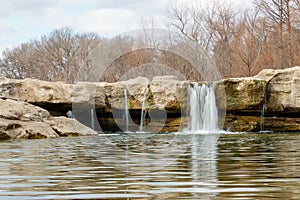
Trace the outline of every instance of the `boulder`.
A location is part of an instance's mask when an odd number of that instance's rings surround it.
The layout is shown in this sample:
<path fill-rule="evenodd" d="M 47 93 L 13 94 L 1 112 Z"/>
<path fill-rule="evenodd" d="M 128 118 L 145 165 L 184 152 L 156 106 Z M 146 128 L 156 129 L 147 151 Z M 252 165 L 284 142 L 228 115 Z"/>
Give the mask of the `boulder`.
<path fill-rule="evenodd" d="M 48 123 L 41 122 L 35 121 L 26 121 L 14 120 L 0 119 L 0 140 L 7 139 L 32 139 L 51 138 L 55 138 L 60 136 L 52 129 Z"/>
<path fill-rule="evenodd" d="M 150 85 L 150 89 L 152 93 L 153 97 L 153 103 L 154 101 L 153 109 L 168 110 L 169 113 L 177 113 L 182 114 L 182 112 L 187 110 L 188 100 L 188 88 L 190 84 L 188 81 L 180 81 L 174 76 L 155 76 L 157 77 L 153 77 L 153 81 Z"/>
<path fill-rule="evenodd" d="M 90 128 L 80 123 L 75 119 L 73 118 L 57 117 L 53 117 L 51 122 L 51 126 L 53 130 L 55 130 L 58 134 L 58 135 L 63 137 L 74 136 L 93 136 L 98 135 L 98 133 Z"/>
<path fill-rule="evenodd" d="M 187 81 L 180 81 L 174 76 L 157 76 L 150 82 L 147 78 L 141 77 L 115 83 L 100 83 L 78 82 L 73 85 L 60 82 L 49 82 L 32 79 L 16 80 L 4 78 L 0 78 L 0 117 L 2 121 L 1 138 L 34 137 L 48 137 L 47 135 L 37 136 L 40 129 L 33 129 L 38 123 L 42 123 L 49 137 L 64 136 L 76 136 L 86 133 L 90 135 L 96 134 L 93 130 L 81 128 L 76 120 L 63 117 L 70 109 L 78 120 L 84 124 L 89 124 L 95 112 L 103 130 L 115 130 L 117 121 L 123 122 L 120 126 L 124 128 L 125 90 L 127 94 L 128 106 L 131 119 L 129 126 L 135 127 L 139 126 L 144 99 L 146 99 L 144 107 L 150 110 L 149 115 L 156 116 L 151 120 L 153 128 L 157 126 L 164 117 L 168 117 L 165 127 L 169 130 L 176 130 L 179 126 L 180 117 L 186 116 L 189 104 L 188 88 L 191 83 Z M 279 70 L 264 70 L 254 77 L 225 79 L 213 83 L 214 87 L 219 114 L 227 112 L 225 124 L 229 130 L 244 131 L 256 131 L 260 129 L 261 122 L 260 116 L 264 105 L 265 116 L 269 119 L 265 121 L 266 127 L 279 127 L 284 123 L 289 124 L 288 128 L 293 131 L 298 129 L 298 114 L 300 110 L 300 66 L 287 69 Z M 17 127 L 18 132 L 11 131 L 10 127 Z M 273 124 L 273 117 L 277 117 L 278 123 Z M 286 122 L 284 118 L 293 118 Z M 37 130 L 32 132 L 29 130 Z"/>
<path fill-rule="evenodd" d="M 130 96 L 128 90 L 126 89 L 126 85 L 124 85 L 120 83 L 114 83 L 116 84 L 105 85 L 101 87 L 105 88 L 106 93 L 105 93 L 108 98 L 107 97 L 108 101 L 107 104 L 110 111 L 111 113 L 111 109 L 117 109 L 124 110 L 125 108 L 125 89 L 127 93 L 127 101 L 131 101 L 129 99 Z"/>
<path fill-rule="evenodd" d="M 98 133 L 81 124 L 74 119 L 69 119 L 65 117 L 52 117 L 47 110 L 45 110 L 37 106 L 30 104 L 26 102 L 8 99 L 0 99 L 0 139 L 32 139 L 49 138 L 53 138 L 63 136 L 77 136 L 96 135 Z"/>
<path fill-rule="evenodd" d="M 296 113 L 300 112 L 300 66 L 296 67 L 281 70 L 276 70 L 272 78 L 269 79 L 268 86 L 268 97 L 266 107 L 266 112 L 279 112 L 292 113 Z"/>
<path fill-rule="evenodd" d="M 31 103 L 47 103 L 58 104 L 62 103 L 67 104 L 71 104 L 72 100 L 71 96 L 73 89 L 73 85 L 62 82 L 50 82 L 33 79 L 13 80 L 15 79 L 0 78 L 0 97 L 25 101 Z"/>
<path fill-rule="evenodd" d="M 258 131 L 262 130 L 273 131 L 300 131 L 299 121 L 300 122 L 299 114 L 300 110 L 300 67 L 292 67 L 294 68 L 280 69 L 267 69 L 263 70 L 257 75 L 251 78 L 241 79 L 227 79 L 220 82 L 220 84 L 224 83 L 226 91 L 227 107 L 228 113 L 225 120 L 225 128 L 232 131 Z M 264 105 L 264 111 L 263 109 L 262 105 Z"/>
<path fill-rule="evenodd" d="M 41 107 L 48 110 L 52 115 L 62 115 L 72 108 L 72 100 L 71 95 L 73 91 L 73 85 L 69 84 L 65 84 L 64 82 L 50 82 L 33 79 L 15 80 L 14 79 L 0 78 L 0 98 L 5 98 L 23 101 L 28 102 Z"/>
<path fill-rule="evenodd" d="M 11 120 L 32 121 L 42 122 L 49 121 L 51 116 L 50 115 L 48 111 L 41 108 L 22 101 L 19 101 L 7 99 L 6 100 L 0 99 L 0 118 L 5 119 Z"/>
<path fill-rule="evenodd" d="M 98 83 L 82 82 L 78 82 L 74 85 L 74 89 L 72 92 L 72 98 L 70 103 L 79 110 L 82 108 L 83 110 L 87 107 L 92 107 L 100 109 L 105 109 L 106 105 L 106 96 L 105 89 L 106 85 L 110 85 L 107 83 Z"/>
<path fill-rule="evenodd" d="M 283 71 L 279 69 L 264 69 L 257 74 L 258 75 L 253 76 L 253 78 L 260 79 L 262 79 L 268 81 L 276 74 L 280 71 Z"/>
<path fill-rule="evenodd" d="M 267 82 L 266 80 L 252 78 L 250 77 L 248 78 L 235 78 L 225 79 L 216 83 L 216 97 L 217 105 L 220 110 L 226 110 L 229 112 L 238 112 L 243 111 L 260 112 L 265 99 L 264 95 Z M 226 101 L 223 100 L 226 99 Z M 225 89 L 225 94 L 224 92 Z"/>
<path fill-rule="evenodd" d="M 144 77 L 138 77 L 136 78 L 121 82 L 120 84 L 124 86 L 127 90 L 128 97 L 130 101 L 129 105 L 130 109 L 141 109 L 144 99 L 145 93 L 147 88 L 150 83 L 148 79 Z M 112 97 L 111 101 L 114 102 L 113 97 Z"/>

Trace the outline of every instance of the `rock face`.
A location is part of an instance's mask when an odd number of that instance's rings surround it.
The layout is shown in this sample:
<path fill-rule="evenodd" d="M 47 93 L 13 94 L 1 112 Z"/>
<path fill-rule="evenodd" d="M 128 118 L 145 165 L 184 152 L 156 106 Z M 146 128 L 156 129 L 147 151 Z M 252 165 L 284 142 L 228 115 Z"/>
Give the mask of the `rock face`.
<path fill-rule="evenodd" d="M 249 78 L 232 78 L 230 79 L 226 79 L 218 82 L 216 88 L 216 96 L 218 104 L 219 109 L 224 110 L 228 112 L 260 112 L 264 101 L 265 95 L 265 89 L 268 81 L 259 79 Z M 225 93 L 226 97 L 224 97 L 224 89 Z M 223 101 L 224 98 L 227 101 Z"/>
<path fill-rule="evenodd" d="M 71 109 L 72 101 L 72 97 L 73 85 L 62 83 L 64 82 L 49 82 L 32 79 L 16 80 L 4 78 L 0 78 L 0 98 L 5 98 L 23 101 L 34 104 L 35 105 L 40 106 L 48 110 L 51 114 L 56 115 L 61 115 Z"/>
<path fill-rule="evenodd" d="M 189 87 L 190 83 L 186 81 L 179 81 L 176 77 L 172 76 L 157 76 L 155 77 L 154 77 L 152 82 L 150 86 L 153 96 L 153 100 L 155 104 L 154 109 L 168 110 L 169 114 L 171 112 L 176 113 L 180 113 L 184 110 L 187 110 L 186 106 L 187 106 L 188 99 L 187 88 Z"/>
<path fill-rule="evenodd" d="M 273 76 L 269 79 L 267 91 L 268 91 L 268 100 L 266 106 L 266 112 L 275 112 L 296 113 L 300 113 L 300 67 L 295 67 L 287 69 L 281 70 L 277 70 L 273 71 Z"/>
<path fill-rule="evenodd" d="M 237 132 L 243 132 L 260 131 L 260 124 L 261 122 L 260 117 L 261 113 L 265 100 L 265 93 L 266 89 L 267 81 L 262 79 L 256 79 L 252 77 L 245 78 L 233 78 L 221 80 L 216 83 L 216 99 L 218 107 L 219 112 L 222 111 L 226 113 L 224 123 L 223 129 L 230 131 Z"/>
<path fill-rule="evenodd" d="M 64 117 L 57 118 L 50 115 L 48 111 L 36 106 L 30 104 L 26 102 L 14 100 L 6 99 L 7 100 L 0 99 L 0 139 L 32 139 L 49 138 L 53 138 L 63 136 L 69 136 L 92 135 L 96 135 L 96 132 L 84 126 L 77 122 L 73 119 L 68 119 Z"/>
<path fill-rule="evenodd" d="M 151 83 L 147 78 L 139 77 L 117 83 L 99 83 L 105 88 L 106 104 L 107 106 L 104 113 L 98 113 L 98 117 L 102 131 L 110 130 L 114 131 L 125 130 L 124 118 L 125 100 L 125 90 L 127 94 L 128 108 L 130 113 L 129 128 L 132 131 L 138 131 L 140 126 L 141 112 L 142 108 L 150 110 L 149 114 L 152 116 L 151 122 L 145 121 L 148 127 L 147 131 L 154 131 L 171 132 L 180 130 L 183 123 L 180 117 L 185 117 L 187 104 L 187 89 L 189 85 L 189 82 L 179 81 L 175 76 L 166 76 L 162 77 L 154 77 Z"/>
<path fill-rule="evenodd" d="M 226 90 L 227 98 L 227 116 L 225 120 L 225 128 L 234 131 L 258 131 L 262 130 L 277 131 L 300 131 L 300 118 L 299 114 L 300 110 L 300 67 L 287 68 L 289 69 L 277 70 L 267 69 L 263 70 L 257 75 L 253 77 L 244 79 L 238 79 L 244 83 L 243 87 L 236 86 L 236 88 L 232 82 L 234 79 L 223 80 Z M 237 91 L 243 91 L 240 93 Z"/>
<path fill-rule="evenodd" d="M 192 84 L 188 81 L 181 81 L 173 76 L 164 76 L 162 77 L 154 77 L 152 81 L 142 77 L 115 83 L 99 83 L 79 82 L 73 85 L 60 82 L 48 82 L 31 79 L 15 80 L 0 77 L 0 104 L 1 138 L 33 138 L 67 136 L 77 136 L 81 134 L 94 135 L 93 131 L 85 126 L 94 127 L 100 131 L 117 131 L 125 128 L 124 116 L 126 106 L 129 110 L 130 117 L 128 124 L 132 131 L 139 130 L 142 109 L 147 110 L 146 115 L 152 116 L 151 120 L 146 120 L 145 124 L 149 125 L 149 131 L 161 131 L 166 132 L 177 131 L 185 127 L 188 121 L 189 101 L 188 87 Z M 216 99 L 219 113 L 226 113 L 225 120 L 219 123 L 225 129 L 233 131 L 258 131 L 262 130 L 289 131 L 299 131 L 300 93 L 300 67 L 294 67 L 289 69 L 279 70 L 264 70 L 254 77 L 225 79 L 214 83 Z M 75 117 L 81 124 L 73 119 L 64 118 L 68 110 L 72 110 Z M 125 98 L 125 92 L 127 96 L 127 102 Z"/>
<path fill-rule="evenodd" d="M 49 120 L 50 116 L 49 112 L 43 109 L 25 102 L 7 99 L 6 100 L 0 99 L 0 118 L 10 120 L 31 121 L 44 122 Z"/>
<path fill-rule="evenodd" d="M 51 128 L 61 136 L 63 137 L 74 136 L 88 136 L 97 135 L 97 133 L 93 130 L 87 127 L 80 123 L 76 120 L 71 118 L 59 117 L 53 117 L 51 122 L 50 123 Z"/>

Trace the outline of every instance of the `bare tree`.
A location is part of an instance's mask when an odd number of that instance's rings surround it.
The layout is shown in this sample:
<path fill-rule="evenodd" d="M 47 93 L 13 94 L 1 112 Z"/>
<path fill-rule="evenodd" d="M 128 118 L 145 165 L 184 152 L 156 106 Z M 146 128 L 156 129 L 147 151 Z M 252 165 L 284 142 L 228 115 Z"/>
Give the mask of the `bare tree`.
<path fill-rule="evenodd" d="M 225 4 L 217 0 L 211 2 L 205 6 L 201 5 L 192 5 L 194 4 L 183 6 L 175 3 L 169 11 L 172 21 L 171 25 L 175 30 L 179 31 L 182 35 L 191 40 L 197 43 L 214 58 L 214 60 L 222 72 L 224 76 L 231 76 L 231 68 L 233 67 L 234 63 L 233 51 L 230 44 L 234 37 L 236 32 L 237 18 L 237 12 L 235 12 L 231 4 Z"/>
<path fill-rule="evenodd" d="M 294 30 L 295 26 L 299 25 L 299 0 L 255 0 L 254 3 L 256 7 L 260 8 L 260 9 L 264 15 L 268 20 L 268 27 L 271 33 L 275 34 L 275 39 L 277 39 L 277 44 L 276 49 L 278 49 L 278 56 L 279 60 L 277 66 L 282 68 L 286 67 L 290 67 L 294 65 L 295 53 L 293 45 L 294 37 Z"/>
<path fill-rule="evenodd" d="M 214 56 L 214 60 L 216 64 L 219 68 L 223 75 L 223 76 L 228 77 L 232 76 L 232 70 L 234 66 L 235 61 L 234 54 L 234 50 L 231 44 L 236 35 L 237 24 L 238 17 L 238 13 L 231 4 L 225 4 L 218 1 L 214 1 L 214 3 L 209 5 L 206 10 L 206 14 L 207 26 L 212 35 L 212 40 L 213 44 L 212 44 Z"/>
<path fill-rule="evenodd" d="M 20 47 L 18 47 L 14 48 L 11 52 L 8 48 L 3 53 L 3 59 L 1 59 L 2 72 L 4 76 L 11 78 L 21 79 L 27 77 L 29 73 L 30 63 L 31 63 L 29 54 L 31 50 L 32 46 L 28 44 L 21 44 Z"/>
<path fill-rule="evenodd" d="M 178 31 L 185 37 L 196 43 L 200 44 L 204 49 L 208 51 L 209 50 L 212 38 L 212 33 L 205 29 L 206 25 L 206 19 L 205 10 L 199 5 L 185 4 L 187 5 L 180 5 L 176 1 L 169 10 L 169 14 L 172 21 L 170 23 L 171 27 L 172 27 L 177 31 Z"/>
<path fill-rule="evenodd" d="M 75 80 L 77 72 L 85 59 L 89 52 L 99 44 L 101 40 L 97 34 L 93 33 L 76 34 L 69 28 L 61 28 L 63 29 L 55 30 L 48 35 L 44 35 L 38 40 L 34 40 L 23 44 L 19 47 L 16 47 L 11 50 L 7 50 L 3 53 L 3 57 L 1 60 L 2 69 L 6 72 L 6 76 L 14 78 L 24 78 L 28 77 L 42 79 L 40 80 L 56 81 L 61 80 L 72 83 Z"/>
<path fill-rule="evenodd" d="M 240 67 L 239 60 L 241 64 L 241 68 L 246 67 L 247 73 L 246 71 L 247 76 L 251 76 L 254 70 L 258 68 L 257 64 L 262 54 L 263 49 L 263 45 L 265 41 L 267 36 L 263 29 L 260 29 L 258 25 L 259 23 L 259 9 L 255 8 L 257 9 L 251 10 L 246 10 L 242 19 L 239 23 L 237 31 L 237 35 L 236 35 L 232 44 L 237 57 L 236 64 Z"/>

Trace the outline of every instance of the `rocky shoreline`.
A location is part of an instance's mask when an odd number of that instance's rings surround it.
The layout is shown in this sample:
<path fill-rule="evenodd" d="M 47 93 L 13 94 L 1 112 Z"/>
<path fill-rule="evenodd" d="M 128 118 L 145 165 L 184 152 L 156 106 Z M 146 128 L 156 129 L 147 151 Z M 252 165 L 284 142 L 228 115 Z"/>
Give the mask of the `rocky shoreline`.
<path fill-rule="evenodd" d="M 123 115 L 125 107 L 124 100 L 124 89 L 128 94 L 128 106 L 131 119 L 129 126 L 132 130 L 137 130 L 147 87 L 152 94 L 146 97 L 149 103 L 148 108 L 153 116 L 151 126 L 153 131 L 170 132 L 181 130 L 188 122 L 188 88 L 192 84 L 188 81 L 181 81 L 171 75 L 163 77 L 156 77 L 150 82 L 147 78 L 139 77 L 123 82 L 113 83 L 99 82 L 101 83 L 80 82 L 73 84 L 66 84 L 62 82 L 49 82 L 32 79 L 17 80 L 4 78 L 0 78 L 0 139 L 21 138 L 29 139 L 89 135 L 94 135 L 98 133 L 91 129 L 91 115 L 97 118 L 98 123 L 93 128 L 98 131 L 117 131 L 124 128 Z M 214 83 L 216 99 L 220 117 L 219 126 L 226 130 L 238 132 L 251 131 L 300 131 L 300 66 L 281 70 L 264 70 L 254 77 L 224 79 Z M 72 110 L 76 119 L 66 118 L 66 113 Z M 166 116 L 164 120 L 158 116 Z"/>

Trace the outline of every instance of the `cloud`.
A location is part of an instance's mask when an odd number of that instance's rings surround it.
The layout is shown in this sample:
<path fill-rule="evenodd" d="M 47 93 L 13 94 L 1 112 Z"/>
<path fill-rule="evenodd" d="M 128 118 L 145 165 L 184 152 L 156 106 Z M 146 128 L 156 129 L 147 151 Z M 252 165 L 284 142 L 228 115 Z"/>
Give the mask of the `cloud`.
<path fill-rule="evenodd" d="M 101 0 L 99 1 L 98 2 L 98 8 L 111 9 L 119 8 L 133 10 L 138 13 L 141 14 L 147 15 L 152 14 L 150 15 L 161 13 L 165 11 L 165 1 L 163 0 L 153 0 L 149 1 L 137 0 L 111 0 L 109 1 L 105 0 Z"/>
<path fill-rule="evenodd" d="M 46 8 L 57 5 L 58 1 L 58 0 L 45 1 L 35 0 L 22 0 L 24 1 L 16 0 L 10 0 L 6 1 L 1 1 L 0 10 L 0 16 L 1 18 L 14 15 L 17 14 L 23 13 L 27 13 L 29 12 L 33 14 L 37 12 L 39 12 L 38 13 L 42 11 Z"/>
<path fill-rule="evenodd" d="M 162 24 L 164 19 L 165 5 L 166 0 L 155 0 L 151 1 L 137 0 L 53 0 L 49 1 L 31 0 L 9 0 L 0 2 L 0 51 L 7 47 L 11 47 L 30 40 L 38 38 L 42 35 L 49 33 L 55 29 L 67 26 L 73 29 L 77 32 L 96 32 L 101 36 L 111 36 L 128 31 L 139 28 L 139 24 L 141 16 L 148 17 L 150 16 L 156 19 Z"/>
<path fill-rule="evenodd" d="M 98 9 L 91 12 L 84 13 L 81 17 L 78 18 L 78 25 L 81 26 L 76 28 L 81 28 L 85 31 L 95 31 L 99 33 L 101 33 L 106 36 L 117 34 L 121 32 L 127 31 L 131 29 L 137 28 L 137 20 L 139 17 L 134 11 L 125 9 Z"/>

